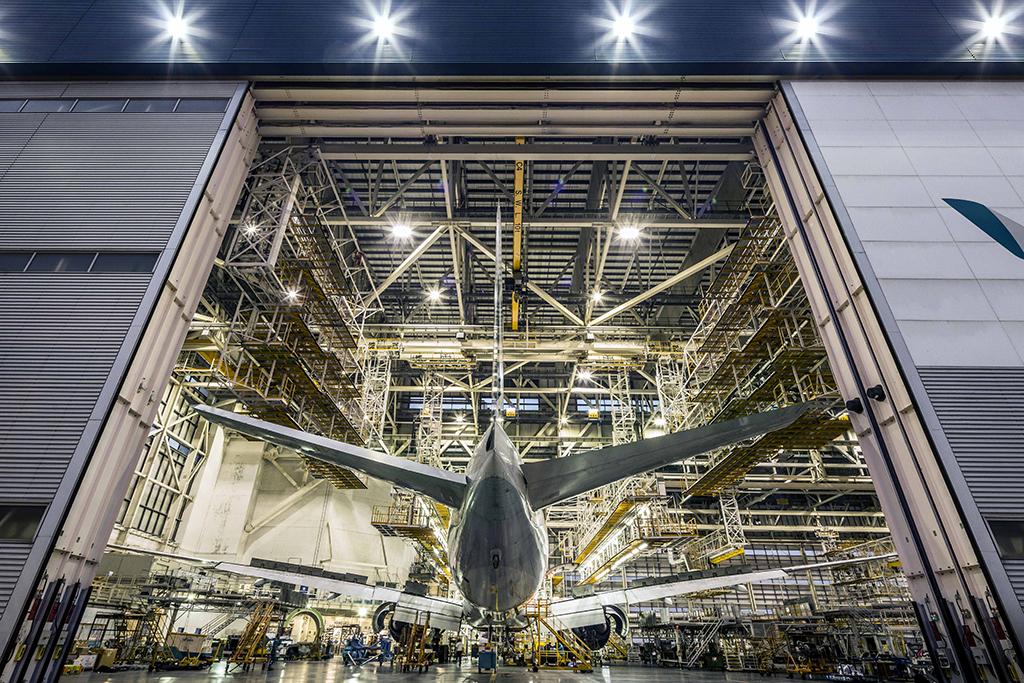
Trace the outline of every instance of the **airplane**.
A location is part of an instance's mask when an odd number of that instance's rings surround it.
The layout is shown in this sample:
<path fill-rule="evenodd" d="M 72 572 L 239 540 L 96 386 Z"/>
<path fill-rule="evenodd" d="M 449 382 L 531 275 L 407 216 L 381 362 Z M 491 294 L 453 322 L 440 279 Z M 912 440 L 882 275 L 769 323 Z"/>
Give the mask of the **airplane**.
<path fill-rule="evenodd" d="M 246 435 L 378 478 L 422 495 L 452 509 L 448 538 L 449 568 L 464 602 L 404 592 L 394 588 L 376 587 L 310 568 L 255 561 L 250 565 L 218 561 L 216 569 L 304 586 L 384 603 L 394 622 L 423 623 L 423 615 L 430 614 L 430 626 L 453 630 L 463 622 L 479 627 L 500 623 L 513 630 L 524 626 L 520 608 L 536 594 L 547 574 L 548 540 L 543 509 L 608 484 L 709 451 L 788 426 L 816 405 L 809 402 L 630 443 L 539 462 L 524 462 L 498 420 L 494 420 L 477 446 L 464 475 L 208 406 L 194 407 L 206 419 Z M 681 580 L 555 601 L 551 605 L 551 615 L 572 630 L 599 634 L 586 640 L 600 648 L 612 631 L 625 628 L 625 614 L 617 605 L 658 599 L 707 590 L 783 578 L 794 573 L 840 565 L 848 560 Z M 890 556 L 876 556 L 854 560 L 858 562 L 885 559 Z"/>
<path fill-rule="evenodd" d="M 244 565 L 219 561 L 217 569 L 277 581 L 296 583 L 383 603 L 375 615 L 375 623 L 390 611 L 391 622 L 422 624 L 427 618 L 432 626 L 454 631 L 463 621 L 477 627 L 501 624 L 510 630 L 527 627 L 520 609 L 538 592 L 547 574 L 548 540 L 544 511 L 548 507 L 632 476 L 643 474 L 688 458 L 790 426 L 808 411 L 825 407 L 812 401 L 629 443 L 538 462 L 524 462 L 499 420 L 504 391 L 502 293 L 504 269 L 501 256 L 502 224 L 500 205 L 496 215 L 494 298 L 495 305 L 493 402 L 494 418 L 477 445 L 465 473 L 457 473 L 205 405 L 197 405 L 194 409 L 209 421 L 272 444 L 301 452 L 310 457 L 357 471 L 420 494 L 452 509 L 447 540 L 450 573 L 463 597 L 461 602 L 378 587 L 308 568 L 261 562 Z M 550 614 L 600 648 L 613 630 L 623 631 L 627 615 L 616 605 L 652 595 L 664 597 L 788 576 L 785 571 L 799 571 L 831 564 L 829 563 L 681 581 L 552 602 Z"/>

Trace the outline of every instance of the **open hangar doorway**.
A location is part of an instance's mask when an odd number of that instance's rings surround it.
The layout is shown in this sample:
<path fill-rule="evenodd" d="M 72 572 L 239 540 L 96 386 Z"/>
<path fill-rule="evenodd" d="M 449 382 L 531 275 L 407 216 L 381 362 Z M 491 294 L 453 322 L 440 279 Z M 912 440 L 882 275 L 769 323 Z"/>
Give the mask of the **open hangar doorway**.
<path fill-rule="evenodd" d="M 675 466 L 550 511 L 553 594 L 624 582 L 648 582 L 685 571 L 711 573 L 899 551 L 902 568 L 887 561 L 729 592 L 630 606 L 635 645 L 664 642 L 660 627 L 684 634 L 693 663 L 676 642 L 679 663 L 696 664 L 713 643 L 729 668 L 752 668 L 782 652 L 813 667 L 824 642 L 776 624 L 832 624 L 851 655 L 929 653 L 938 667 L 970 681 L 985 670 L 999 677 L 1013 670 L 1014 613 L 974 555 L 978 542 L 961 527 L 937 458 L 837 224 L 821 230 L 831 212 L 787 101 L 772 81 L 602 83 L 580 81 L 544 85 L 441 81 L 428 85 L 257 81 L 250 90 L 261 139 L 238 203 L 148 435 L 115 516 L 111 541 L 116 547 L 248 559 L 257 556 L 363 573 L 393 582 L 412 577 L 447 592 L 439 547 L 425 531 L 446 523 L 446 512 L 337 468 L 226 435 L 189 412 L 193 403 L 239 404 L 257 416 L 458 470 L 489 420 L 494 212 L 502 204 L 512 318 L 505 321 L 510 433 L 526 458 L 550 458 L 807 399 L 826 399 L 821 409 L 788 431 Z M 361 551 L 343 543 L 355 524 L 374 547 Z M 375 539 L 373 533 L 411 538 L 410 545 Z M 296 514 L 319 511 L 297 531 Z M 114 600 L 115 585 L 93 588 Z"/>

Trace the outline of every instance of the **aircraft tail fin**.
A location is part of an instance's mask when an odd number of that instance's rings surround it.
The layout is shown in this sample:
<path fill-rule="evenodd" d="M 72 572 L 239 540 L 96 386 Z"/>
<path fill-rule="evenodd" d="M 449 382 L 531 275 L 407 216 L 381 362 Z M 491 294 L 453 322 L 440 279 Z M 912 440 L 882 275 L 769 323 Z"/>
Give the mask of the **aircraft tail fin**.
<path fill-rule="evenodd" d="M 567 457 L 522 464 L 531 508 L 537 510 L 625 478 L 650 471 L 695 455 L 789 426 L 802 415 L 820 404 L 809 402 L 767 412 L 747 416 L 631 443 L 594 450 Z"/>
<path fill-rule="evenodd" d="M 349 468 L 419 493 L 450 507 L 460 507 L 470 482 L 466 476 L 316 435 L 208 406 L 199 405 L 194 409 L 208 420 L 270 443 L 299 451 L 308 456 L 329 463 Z"/>

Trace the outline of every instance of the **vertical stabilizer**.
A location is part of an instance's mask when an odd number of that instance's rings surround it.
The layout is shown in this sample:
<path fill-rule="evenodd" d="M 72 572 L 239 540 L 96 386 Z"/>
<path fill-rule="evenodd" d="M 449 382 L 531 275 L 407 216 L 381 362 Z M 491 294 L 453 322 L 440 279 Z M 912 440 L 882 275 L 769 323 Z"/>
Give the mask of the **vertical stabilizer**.
<path fill-rule="evenodd" d="M 493 409 L 496 421 L 502 410 L 504 397 L 503 335 L 503 282 L 504 276 L 502 254 L 502 225 L 501 208 L 499 203 L 496 215 L 495 271 L 494 288 L 494 339 L 493 370 L 494 374 L 492 384 Z"/>

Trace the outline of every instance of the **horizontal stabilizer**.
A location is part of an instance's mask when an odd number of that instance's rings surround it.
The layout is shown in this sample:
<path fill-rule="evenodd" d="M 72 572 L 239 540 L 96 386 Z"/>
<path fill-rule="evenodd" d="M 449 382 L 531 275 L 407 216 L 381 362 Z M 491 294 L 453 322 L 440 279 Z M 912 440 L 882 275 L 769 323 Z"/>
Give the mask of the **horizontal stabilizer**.
<path fill-rule="evenodd" d="M 524 464 L 522 468 L 526 481 L 530 504 L 535 511 L 540 509 L 625 478 L 654 470 L 690 457 L 788 426 L 817 404 L 810 402 L 717 423 L 631 443 L 594 450 L 572 456 Z"/>
<path fill-rule="evenodd" d="M 466 476 L 316 435 L 208 406 L 199 405 L 194 408 L 207 420 L 228 427 L 246 435 L 280 446 L 296 450 L 310 457 L 332 464 L 349 468 L 419 493 L 450 507 L 459 508 L 469 484 Z"/>

